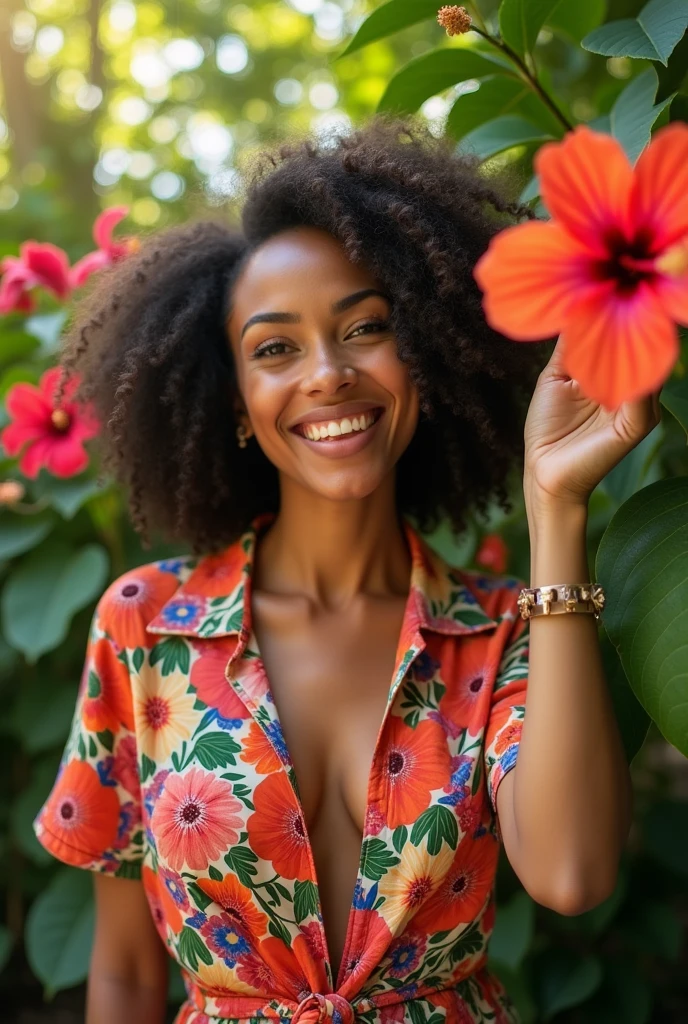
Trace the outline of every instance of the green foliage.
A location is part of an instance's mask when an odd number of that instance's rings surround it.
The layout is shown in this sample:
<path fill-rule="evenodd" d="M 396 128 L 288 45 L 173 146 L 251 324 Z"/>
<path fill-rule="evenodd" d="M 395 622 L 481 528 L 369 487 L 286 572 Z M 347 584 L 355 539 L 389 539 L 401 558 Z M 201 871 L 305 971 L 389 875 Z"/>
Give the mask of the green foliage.
<path fill-rule="evenodd" d="M 582 40 L 582 46 L 590 51 L 609 56 L 643 58 L 659 61 L 666 65 L 671 54 L 688 27 L 688 3 L 684 0 L 651 0 L 642 9 L 636 18 L 612 22 L 594 30 Z"/>
<path fill-rule="evenodd" d="M 435 20 L 440 0 L 369 0 L 364 19 L 346 4 L 340 34 L 324 32 L 318 19 L 271 0 L 234 4 L 181 2 L 172 14 L 157 3 L 135 3 L 135 25 L 117 30 L 106 5 L 96 38 L 89 43 L 88 5 L 27 4 L 28 22 L 60 27 L 68 44 L 52 57 L 41 56 L 33 43 L 18 51 L 12 94 L 0 87 L 4 132 L 0 132 L 1 255 L 14 254 L 28 237 L 65 246 L 73 261 L 91 248 L 91 224 L 100 206 L 131 205 L 122 233 L 138 234 L 206 212 L 233 196 L 221 177 L 240 173 L 263 143 L 295 129 L 319 129 L 330 116 L 358 121 L 376 109 L 425 115 L 459 147 L 493 167 L 509 167 L 522 201 L 536 204 L 540 192 L 532 161 L 540 146 L 581 122 L 614 135 L 634 161 L 661 124 L 688 116 L 688 3 L 684 0 L 619 0 L 485 0 L 468 6 L 481 33 L 449 39 Z M 509 989 L 525 1024 L 638 1024 L 686 1017 L 681 953 L 688 896 L 688 814 L 662 736 L 686 751 L 687 601 L 686 480 L 688 476 L 688 351 L 662 390 L 663 422 L 609 474 L 591 497 L 588 556 L 609 596 L 600 637 L 605 676 L 636 787 L 635 824 L 615 891 L 602 905 L 575 917 L 562 917 L 533 902 L 503 860 L 498 883 L 499 904 L 489 963 Z M 93 606 L 109 579 L 144 561 L 177 553 L 162 545 L 144 553 L 128 522 L 120 488 L 98 485 L 96 464 L 75 478 L 23 480 L 15 464 L 0 452 L 0 479 L 23 482 L 28 492 L 19 505 L 0 508 L 0 684 L 4 814 L 0 823 L 0 871 L 6 906 L 15 908 L 0 929 L 0 969 L 8 986 L 18 983 L 25 958 L 47 995 L 86 977 L 94 918 L 89 873 L 58 867 L 33 836 L 31 822 L 50 789 L 68 730 Z M 2 400 L 16 381 L 35 381 L 55 359 L 68 312 L 47 297 L 31 315 L 0 317 L 0 427 L 9 421 Z M 456 564 L 472 566 L 482 535 L 494 529 L 508 542 L 510 573 L 528 577 L 528 528 L 518 492 L 512 514 L 495 508 L 457 539 L 441 523 L 430 540 Z M 375 837 L 363 846 L 366 878 L 379 880 L 407 841 L 423 841 L 436 852 L 455 837 L 451 810 L 394 832 L 393 851 Z M 171 40 L 198 41 L 204 55 L 196 68 L 175 71 L 158 87 L 143 83 Z M 230 735 L 188 746 L 186 762 L 232 769 L 236 752 Z M 228 866 L 249 889 L 256 881 L 255 855 L 240 843 L 225 855 Z M 198 149 L 205 125 L 230 139 L 228 156 L 215 161 Z M 173 636 L 154 648 L 164 673 L 187 669 Z M 225 37 L 246 48 L 246 66 L 238 72 L 219 68 Z M 317 912 L 315 887 L 298 881 L 294 895 L 297 920 Z M 183 957 L 192 968 L 206 959 L 195 933 L 186 928 L 181 935 Z M 75 97 L 92 82 L 103 94 L 92 111 L 79 106 Z M 178 190 L 172 198 L 159 198 L 160 172 L 176 177 Z M 121 100 L 142 104 L 143 120 L 121 117 Z M 178 973 L 172 972 L 170 1000 L 183 999 Z M 313 88 L 324 83 L 334 89 L 332 104 Z M 143 781 L 155 772 L 154 761 L 142 759 Z M 475 942 L 469 931 L 456 956 Z M 209 897 L 192 890 L 199 909 Z"/>
<path fill-rule="evenodd" d="M 685 643 L 688 627 L 688 477 L 658 481 L 635 493 L 614 515 L 597 551 L 596 573 L 608 596 L 603 625 L 619 653 L 626 674 L 636 696 L 666 738 L 688 757 L 688 707 L 686 700 L 688 681 L 688 648 Z"/>

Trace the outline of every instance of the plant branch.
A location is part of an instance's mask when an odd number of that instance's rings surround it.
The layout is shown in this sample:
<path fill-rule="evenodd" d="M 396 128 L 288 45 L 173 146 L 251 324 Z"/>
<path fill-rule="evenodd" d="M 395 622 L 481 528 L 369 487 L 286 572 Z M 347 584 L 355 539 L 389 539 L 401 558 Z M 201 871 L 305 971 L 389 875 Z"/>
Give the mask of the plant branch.
<path fill-rule="evenodd" d="M 490 43 L 504 53 L 517 67 L 522 77 L 541 99 L 552 113 L 568 132 L 573 130 L 573 125 L 557 105 L 541 84 L 536 75 L 532 73 L 522 58 L 504 41 L 491 35 L 483 29 L 473 26 L 472 30 L 484 38 Z"/>

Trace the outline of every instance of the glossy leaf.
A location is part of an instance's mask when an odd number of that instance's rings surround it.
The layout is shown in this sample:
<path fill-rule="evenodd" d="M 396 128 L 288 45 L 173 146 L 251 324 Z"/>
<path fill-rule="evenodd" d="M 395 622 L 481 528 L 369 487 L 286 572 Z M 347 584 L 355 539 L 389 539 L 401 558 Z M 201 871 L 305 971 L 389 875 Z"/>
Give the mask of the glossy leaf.
<path fill-rule="evenodd" d="M 600 641 L 600 646 L 605 676 L 608 686 L 627 761 L 630 763 L 643 745 L 650 725 L 650 718 L 636 697 L 630 685 L 619 657 L 618 653 L 607 635 L 603 631 Z"/>
<path fill-rule="evenodd" d="M 533 935 L 535 916 L 535 905 L 530 896 L 523 890 L 515 894 L 507 905 L 498 905 L 494 928 L 489 947 L 490 956 L 514 970 L 518 968 L 530 948 Z"/>
<path fill-rule="evenodd" d="M 608 56 L 625 56 L 659 61 L 666 66 L 669 57 L 688 26 L 688 0 L 651 0 L 642 9 L 636 18 L 629 18 L 608 23 L 594 30 L 583 39 L 581 45 L 587 50 Z"/>
<path fill-rule="evenodd" d="M 645 978 L 628 969 L 628 960 L 619 957 L 613 960 L 605 958 L 603 962 L 603 978 L 600 986 L 590 1001 L 585 1005 L 585 1024 L 649 1024 L 653 1000 L 652 989 Z"/>
<path fill-rule="evenodd" d="M 521 81 L 510 76 L 500 74 L 483 79 L 478 89 L 458 96 L 448 114 L 445 129 L 446 134 L 458 140 L 486 122 L 508 114 L 519 114 L 545 130 L 555 134 L 560 130 L 553 117 L 532 90 Z"/>
<path fill-rule="evenodd" d="M 546 22 L 547 27 L 577 43 L 603 21 L 606 10 L 606 0 L 576 0 L 572 2 L 562 2 L 558 3 Z"/>
<path fill-rule="evenodd" d="M 544 133 L 542 129 L 521 117 L 514 115 L 505 115 L 483 124 L 464 136 L 459 145 L 459 152 L 476 154 L 482 161 L 517 145 L 535 142 L 542 142 L 552 138 L 552 134 Z"/>
<path fill-rule="evenodd" d="M 503 39 L 507 43 L 521 56 L 532 51 L 540 30 L 559 4 L 561 0 L 502 0 L 499 11 L 499 21 L 500 33 Z"/>
<path fill-rule="evenodd" d="M 688 436 L 688 376 L 681 378 L 672 378 L 665 382 L 660 393 L 660 402 L 675 418 L 680 424 Z"/>
<path fill-rule="evenodd" d="M 536 997 L 543 1021 L 548 1021 L 558 1013 L 581 1004 L 587 1000 L 599 986 L 602 980 L 602 968 L 598 959 L 594 956 L 582 954 L 570 949 L 553 947 L 544 951 L 537 961 Z"/>
<path fill-rule="evenodd" d="M 672 101 L 673 94 L 658 104 L 653 103 L 659 83 L 656 70 L 652 66 L 630 81 L 618 97 L 610 113 L 610 132 L 623 146 L 630 161 L 634 162 L 650 141 L 651 130 L 661 113 Z"/>
<path fill-rule="evenodd" d="M 23 652 L 28 662 L 32 664 L 44 653 L 57 647 L 65 639 L 73 614 L 87 605 L 102 592 L 107 578 L 108 557 L 104 548 L 96 544 L 89 544 L 76 551 L 65 543 L 58 541 L 37 548 L 18 565 L 8 578 L 0 597 L 0 609 L 4 635 L 15 648 Z"/>
<path fill-rule="evenodd" d="M 51 506 L 66 519 L 71 519 L 86 502 L 95 495 L 103 492 L 105 488 L 97 482 L 95 478 L 82 474 L 68 478 L 58 478 L 41 469 L 35 488 L 37 496 L 44 497 L 49 501 Z"/>
<path fill-rule="evenodd" d="M 92 894 L 92 880 L 89 873 L 71 868 L 61 868 L 51 883 L 36 899 L 29 910 L 26 932 L 26 950 L 32 970 L 44 984 L 48 995 L 83 982 L 87 976 L 94 926 L 94 908 Z"/>
<path fill-rule="evenodd" d="M 385 38 L 407 27 L 428 19 L 435 19 L 440 5 L 434 0 L 392 0 L 376 8 L 362 23 L 349 43 L 336 59 L 346 56 L 380 39 Z"/>
<path fill-rule="evenodd" d="M 15 557 L 36 547 L 51 531 L 55 523 L 55 517 L 45 512 L 32 516 L 21 516 L 8 510 L 0 514 L 0 559 L 7 559 Z"/>
<path fill-rule="evenodd" d="M 512 64 L 498 57 L 472 48 L 452 47 L 424 54 L 405 65 L 390 81 L 378 105 L 378 110 L 393 111 L 399 113 L 411 113 L 416 111 L 426 99 L 460 82 L 475 78 L 479 79 L 499 72 L 512 73 Z"/>
<path fill-rule="evenodd" d="M 601 489 L 618 504 L 622 504 L 644 485 L 655 481 L 651 474 L 659 471 L 654 461 L 663 439 L 664 429 L 661 422 L 649 432 L 600 482 Z"/>
<path fill-rule="evenodd" d="M 668 741 L 688 756 L 688 646 L 685 639 L 688 634 L 688 476 L 656 481 L 633 495 L 613 516 L 601 540 L 596 557 L 595 577 L 605 588 L 607 601 L 603 614 L 604 626 L 621 659 L 625 673 L 637 698 Z"/>

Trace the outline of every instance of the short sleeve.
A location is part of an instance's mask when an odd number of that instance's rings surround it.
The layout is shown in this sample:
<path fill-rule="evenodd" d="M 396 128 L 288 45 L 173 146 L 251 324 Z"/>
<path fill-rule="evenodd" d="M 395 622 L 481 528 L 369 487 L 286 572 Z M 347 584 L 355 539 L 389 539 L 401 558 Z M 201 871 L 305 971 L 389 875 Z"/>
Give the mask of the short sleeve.
<path fill-rule="evenodd" d="M 495 679 L 491 702 L 490 714 L 486 729 L 484 750 L 486 777 L 489 798 L 496 813 L 496 793 L 501 780 L 515 766 L 524 717 L 529 666 L 530 619 L 524 620 L 516 608 L 515 616 L 508 634 Z"/>
<path fill-rule="evenodd" d="M 70 731 L 51 793 L 32 824 L 39 842 L 57 859 L 71 865 L 132 878 L 140 878 L 143 852 L 140 786 L 138 770 L 133 707 L 126 649 L 121 648 L 102 625 L 102 597 L 91 620 L 84 664 Z"/>

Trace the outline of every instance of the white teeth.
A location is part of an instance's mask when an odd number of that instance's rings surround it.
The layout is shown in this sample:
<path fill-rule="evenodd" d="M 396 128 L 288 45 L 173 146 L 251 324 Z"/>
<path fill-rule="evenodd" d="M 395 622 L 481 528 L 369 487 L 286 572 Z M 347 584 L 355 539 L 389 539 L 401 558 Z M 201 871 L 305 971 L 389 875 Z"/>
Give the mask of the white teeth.
<path fill-rule="evenodd" d="M 344 418 L 338 421 L 330 421 L 326 424 L 318 425 L 308 423 L 304 425 L 303 430 L 306 437 L 316 441 L 331 437 L 335 437 L 353 432 L 367 430 L 375 421 L 375 415 L 371 412 L 362 414 L 358 417 Z"/>

